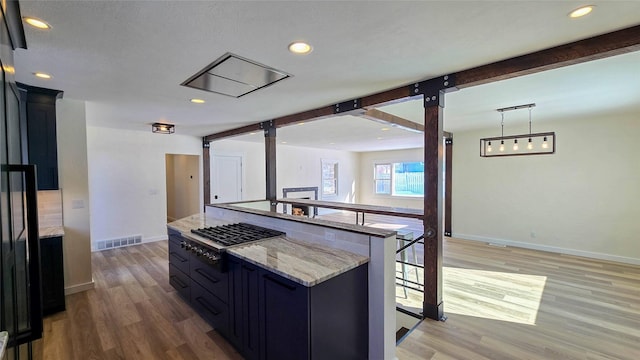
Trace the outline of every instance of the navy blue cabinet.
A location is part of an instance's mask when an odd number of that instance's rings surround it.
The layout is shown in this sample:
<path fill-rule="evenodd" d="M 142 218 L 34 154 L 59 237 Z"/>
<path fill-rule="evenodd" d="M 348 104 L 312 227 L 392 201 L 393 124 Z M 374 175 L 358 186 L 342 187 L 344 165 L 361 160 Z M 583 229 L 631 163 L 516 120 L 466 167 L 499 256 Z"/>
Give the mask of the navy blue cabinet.
<path fill-rule="evenodd" d="M 23 105 L 22 116 L 26 117 L 27 152 L 28 164 L 36 164 L 37 176 L 37 184 L 39 190 L 55 190 L 59 188 L 58 177 L 58 170 L 56 120 L 56 100 L 62 96 L 62 91 L 35 87 L 23 84 L 18 84 L 21 94 Z"/>
<path fill-rule="evenodd" d="M 368 272 L 366 264 L 311 287 L 307 287 L 272 272 L 240 259 L 230 256 L 230 288 L 234 298 L 230 300 L 231 328 L 231 335 L 229 339 L 246 359 L 274 360 L 279 359 L 368 359 Z"/>
<path fill-rule="evenodd" d="M 259 266 L 226 253 L 226 264 L 223 271 L 207 262 L 206 258 L 185 250 L 181 245 L 184 239 L 179 232 L 169 229 L 169 273 L 170 283 L 189 304 L 248 360 L 315 359 L 368 359 L 368 268 L 365 264 L 311 287 L 307 287 Z"/>
<path fill-rule="evenodd" d="M 63 261 L 63 237 L 51 237 L 49 238 L 41 238 L 40 243 L 41 269 L 42 273 L 41 277 L 42 283 L 42 308 L 43 315 L 47 315 L 66 310 L 65 309 L 64 276 Z"/>
<path fill-rule="evenodd" d="M 187 250 L 184 246 L 184 239 L 179 232 L 170 229 L 168 233 L 169 280 L 170 284 L 176 289 L 183 299 L 187 301 L 196 312 L 221 334 L 226 337 L 229 332 L 229 324 L 230 320 L 228 303 L 229 299 L 229 274 L 209 264 L 206 260 Z"/>

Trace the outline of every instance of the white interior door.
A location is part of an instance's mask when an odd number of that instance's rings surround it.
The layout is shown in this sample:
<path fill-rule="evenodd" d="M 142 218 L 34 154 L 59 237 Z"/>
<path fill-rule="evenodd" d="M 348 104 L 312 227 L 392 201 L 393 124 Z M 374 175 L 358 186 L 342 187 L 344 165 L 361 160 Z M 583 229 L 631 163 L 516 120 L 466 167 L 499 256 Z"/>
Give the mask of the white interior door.
<path fill-rule="evenodd" d="M 212 155 L 211 178 L 211 203 L 224 203 L 238 201 L 242 200 L 242 156 Z"/>

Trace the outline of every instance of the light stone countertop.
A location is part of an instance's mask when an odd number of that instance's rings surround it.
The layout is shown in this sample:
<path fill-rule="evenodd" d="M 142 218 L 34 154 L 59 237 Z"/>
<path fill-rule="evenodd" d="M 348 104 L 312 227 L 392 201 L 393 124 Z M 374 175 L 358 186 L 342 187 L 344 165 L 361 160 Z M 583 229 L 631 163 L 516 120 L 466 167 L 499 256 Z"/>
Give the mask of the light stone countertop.
<path fill-rule="evenodd" d="M 4 359 L 5 351 L 7 345 L 8 339 L 8 334 L 6 331 L 2 331 L 1 333 L 0 331 L 0 359 Z"/>
<path fill-rule="evenodd" d="M 191 229 L 195 229 L 214 226 L 218 226 L 223 225 L 230 224 L 233 222 L 207 217 L 205 213 L 200 213 L 183 218 L 167 224 L 168 227 L 180 232 L 184 235 L 190 234 Z"/>
<path fill-rule="evenodd" d="M 264 268 L 305 286 L 310 287 L 348 271 L 369 261 L 368 257 L 346 251 L 283 236 L 281 236 L 226 248 L 227 252 L 256 265 Z M 203 213 L 186 217 L 167 224 L 168 228 L 179 232 L 185 237 L 215 247 L 219 246 L 208 240 L 191 233 L 191 229 L 230 224 L 233 222 L 208 217 Z"/>
<path fill-rule="evenodd" d="M 345 251 L 282 236 L 235 247 L 229 249 L 228 253 L 308 287 L 313 286 L 368 262 L 369 258 L 364 256 Z"/>
<path fill-rule="evenodd" d="M 39 238 L 42 239 L 47 238 L 64 236 L 65 235 L 64 228 L 63 226 L 55 226 L 51 227 L 40 227 L 39 230 Z"/>

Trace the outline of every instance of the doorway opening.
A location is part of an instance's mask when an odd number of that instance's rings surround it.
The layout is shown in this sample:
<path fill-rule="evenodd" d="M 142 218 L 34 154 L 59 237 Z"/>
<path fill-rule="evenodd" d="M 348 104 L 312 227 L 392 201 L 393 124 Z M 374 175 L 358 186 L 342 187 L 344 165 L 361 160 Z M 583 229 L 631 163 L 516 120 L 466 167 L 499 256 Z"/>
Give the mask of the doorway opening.
<path fill-rule="evenodd" d="M 200 178 L 201 176 L 199 172 L 200 156 L 196 155 L 170 154 L 166 154 L 165 158 L 166 164 L 166 187 L 167 209 L 167 222 L 171 222 L 200 212 Z"/>

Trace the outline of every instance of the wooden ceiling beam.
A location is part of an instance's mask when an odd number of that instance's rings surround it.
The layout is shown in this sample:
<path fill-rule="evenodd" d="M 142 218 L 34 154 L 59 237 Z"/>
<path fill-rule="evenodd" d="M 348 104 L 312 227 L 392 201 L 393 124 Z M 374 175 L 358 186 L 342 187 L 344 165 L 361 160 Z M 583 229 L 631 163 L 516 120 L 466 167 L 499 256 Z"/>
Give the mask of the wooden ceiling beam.
<path fill-rule="evenodd" d="M 261 123 L 258 123 L 245 126 L 224 131 L 209 135 L 205 136 L 203 140 L 205 142 L 210 142 L 216 140 L 223 140 L 221 139 L 242 135 L 248 133 L 254 132 L 263 131 Z"/>
<path fill-rule="evenodd" d="M 640 25 L 570 43 L 481 66 L 455 73 L 457 88 L 464 88 L 531 74 L 608 57 L 640 50 Z"/>
<path fill-rule="evenodd" d="M 424 125 L 390 114 L 373 108 L 365 111 L 363 115 L 359 116 L 361 117 L 370 119 L 374 121 L 382 121 L 391 124 L 391 126 L 396 126 L 404 128 L 415 131 L 424 132 Z"/>
<path fill-rule="evenodd" d="M 640 25 L 581 40 L 528 54 L 461 71 L 453 74 L 458 88 L 465 88 L 539 72 L 640 50 Z M 409 100 L 416 94 L 412 92 L 412 84 L 403 86 L 359 98 L 361 108 L 366 109 L 385 104 Z M 310 121 L 325 118 L 334 114 L 334 106 L 332 105 L 273 119 L 277 127 L 282 127 L 286 125 L 303 121 Z M 261 130 L 259 123 L 206 136 L 204 141 L 211 141 L 254 131 Z"/>

